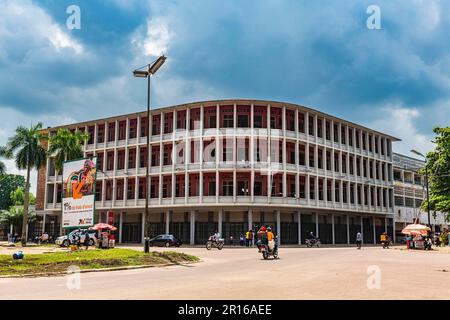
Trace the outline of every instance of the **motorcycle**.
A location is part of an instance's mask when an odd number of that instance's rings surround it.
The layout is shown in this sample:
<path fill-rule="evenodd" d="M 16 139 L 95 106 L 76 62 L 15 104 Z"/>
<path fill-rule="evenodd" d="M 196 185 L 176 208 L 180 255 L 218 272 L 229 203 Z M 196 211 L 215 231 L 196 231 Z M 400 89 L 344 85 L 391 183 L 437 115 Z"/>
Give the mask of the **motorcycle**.
<path fill-rule="evenodd" d="M 433 250 L 432 247 L 432 242 L 431 238 L 429 238 L 425 240 L 424 245 L 424 250 Z"/>
<path fill-rule="evenodd" d="M 316 238 L 318 239 L 306 239 L 306 245 L 309 249 L 310 248 L 314 246 L 318 247 L 318 249 L 321 245 L 321 243 L 320 239 Z"/>
<path fill-rule="evenodd" d="M 207 241 L 206 244 L 206 248 L 207 250 L 211 250 L 214 247 L 218 249 L 218 250 L 222 250 L 224 243 L 224 239 L 215 240 L 213 236 L 210 236 Z"/>
<path fill-rule="evenodd" d="M 391 239 L 389 238 L 388 237 L 387 241 L 383 241 L 382 245 L 383 249 L 389 249 L 390 246 L 393 246 L 393 243 Z"/>
<path fill-rule="evenodd" d="M 278 237 L 275 237 L 274 241 L 276 242 L 272 251 L 269 250 L 269 248 L 268 244 L 258 243 L 257 244 L 258 249 L 259 251 L 258 252 L 262 253 L 263 259 L 267 260 L 268 258 L 272 256 L 274 259 L 278 259 Z"/>

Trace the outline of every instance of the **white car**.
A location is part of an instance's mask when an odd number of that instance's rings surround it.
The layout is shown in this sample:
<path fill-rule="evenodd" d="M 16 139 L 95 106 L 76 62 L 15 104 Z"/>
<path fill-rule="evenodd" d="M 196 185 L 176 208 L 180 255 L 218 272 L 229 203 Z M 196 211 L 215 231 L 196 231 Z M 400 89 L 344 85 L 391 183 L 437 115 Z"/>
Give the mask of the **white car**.
<path fill-rule="evenodd" d="M 90 236 L 89 245 L 95 245 L 95 244 L 97 240 L 96 235 L 96 231 L 94 230 L 81 229 L 81 234 L 79 230 L 75 230 L 66 235 L 58 237 L 55 241 L 56 244 L 62 247 L 66 247 L 70 245 L 69 244 L 73 242 L 75 238 L 75 236 L 78 232 L 80 235 L 80 240 L 81 244 L 84 244 L 86 235 L 87 234 Z"/>

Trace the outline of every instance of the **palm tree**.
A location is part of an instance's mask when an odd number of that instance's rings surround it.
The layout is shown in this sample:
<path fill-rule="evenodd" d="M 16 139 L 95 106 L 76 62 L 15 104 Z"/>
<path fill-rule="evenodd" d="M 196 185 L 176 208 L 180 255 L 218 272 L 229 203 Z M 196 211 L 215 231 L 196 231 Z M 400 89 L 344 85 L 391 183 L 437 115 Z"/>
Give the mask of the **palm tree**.
<path fill-rule="evenodd" d="M 2 146 L 0 146 L 0 157 L 8 158 L 9 156 L 6 147 Z M 0 176 L 6 173 L 6 166 L 1 160 L 0 163 Z"/>
<path fill-rule="evenodd" d="M 77 130 L 73 132 L 67 129 L 59 129 L 56 134 L 50 137 L 48 155 L 54 160 L 55 168 L 58 172 L 62 172 L 63 166 L 63 162 L 76 159 L 83 157 L 83 152 L 82 145 L 85 140 L 89 138 L 89 135 Z"/>
<path fill-rule="evenodd" d="M 30 127 L 29 129 L 22 126 L 17 127 L 15 131 L 15 135 L 9 138 L 7 145 L 7 153 L 8 153 L 14 156 L 16 165 L 18 169 L 26 169 L 26 179 L 24 200 L 24 204 L 23 208 L 25 213 L 29 211 L 30 174 L 32 169 L 38 170 L 41 167 L 46 163 L 46 151 L 42 145 L 42 143 L 49 138 L 42 130 L 42 122 Z M 26 246 L 28 221 L 28 215 L 24 214 L 23 216 L 22 233 L 21 241 L 23 246 Z"/>

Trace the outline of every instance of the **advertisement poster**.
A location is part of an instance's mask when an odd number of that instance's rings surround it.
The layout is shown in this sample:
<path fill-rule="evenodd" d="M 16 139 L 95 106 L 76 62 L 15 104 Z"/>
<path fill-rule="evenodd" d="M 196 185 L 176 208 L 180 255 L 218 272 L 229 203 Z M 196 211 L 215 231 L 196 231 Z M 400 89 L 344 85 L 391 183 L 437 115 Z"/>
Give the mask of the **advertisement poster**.
<path fill-rule="evenodd" d="M 63 228 L 92 226 L 94 221 L 95 199 L 95 190 L 96 172 L 97 158 L 95 157 L 90 159 L 82 159 L 65 162 L 63 166 L 63 184 L 62 207 Z"/>

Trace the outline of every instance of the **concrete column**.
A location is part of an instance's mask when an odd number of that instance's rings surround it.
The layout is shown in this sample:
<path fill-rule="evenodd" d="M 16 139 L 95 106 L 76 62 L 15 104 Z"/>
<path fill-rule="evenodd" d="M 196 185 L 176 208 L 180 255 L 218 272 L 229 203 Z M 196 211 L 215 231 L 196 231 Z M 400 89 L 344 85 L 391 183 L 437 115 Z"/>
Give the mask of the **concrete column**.
<path fill-rule="evenodd" d="M 386 234 L 388 230 L 387 229 L 387 223 L 388 221 L 386 217 L 384 219 L 384 223 L 385 229 L 384 227 Z"/>
<path fill-rule="evenodd" d="M 280 214 L 280 210 L 277 210 L 276 212 L 277 228 L 278 244 L 280 247 L 281 243 L 281 223 Z"/>
<path fill-rule="evenodd" d="M 310 166 L 309 165 L 309 143 L 306 143 L 305 146 L 305 165 L 308 170 Z"/>
<path fill-rule="evenodd" d="M 349 246 L 350 242 L 350 235 L 349 220 L 349 216 L 348 213 L 346 217 L 347 223 L 347 243 Z"/>
<path fill-rule="evenodd" d="M 221 237 L 223 237 L 222 232 L 223 216 L 223 209 L 219 209 L 218 216 L 218 232 L 220 233 Z"/>
<path fill-rule="evenodd" d="M 317 139 L 318 135 L 318 120 L 317 122 L 318 118 L 317 115 L 318 114 L 314 115 L 314 137 L 316 137 Z"/>
<path fill-rule="evenodd" d="M 335 218 L 334 214 L 332 214 L 332 215 L 332 244 L 335 245 L 335 220 L 334 222 Z"/>
<path fill-rule="evenodd" d="M 123 225 L 123 214 L 121 211 L 119 214 L 119 243 L 122 243 L 122 239 Z"/>
<path fill-rule="evenodd" d="M 146 226 L 145 222 L 147 217 L 146 216 L 145 212 L 143 212 L 142 215 L 142 220 L 141 222 L 142 226 L 141 231 L 142 229 L 141 236 L 141 243 L 144 243 L 145 228 Z"/>
<path fill-rule="evenodd" d="M 298 245 L 301 245 L 301 237 L 302 233 L 301 228 L 301 212 L 299 211 L 297 211 L 297 215 L 298 227 Z"/>
<path fill-rule="evenodd" d="M 334 142 L 334 120 L 331 120 L 330 123 L 330 140 L 333 144 Z M 334 166 L 333 169 L 334 171 Z"/>
<path fill-rule="evenodd" d="M 396 239 L 395 224 L 395 215 L 394 213 L 392 220 L 393 236 L 393 242 L 396 243 Z"/>
<path fill-rule="evenodd" d="M 335 194 L 336 189 L 335 188 L 336 181 L 333 177 L 331 187 L 331 200 L 333 203 L 333 207 L 337 206 L 336 205 L 336 201 L 339 199 L 336 199 Z"/>
<path fill-rule="evenodd" d="M 168 234 L 170 233 L 170 211 L 166 211 L 165 214 L 165 233 Z"/>
<path fill-rule="evenodd" d="M 236 202 L 237 192 L 237 175 L 236 170 L 233 170 L 233 202 Z M 236 141 L 236 139 L 233 140 Z M 234 150 L 236 150 L 235 147 Z"/>
<path fill-rule="evenodd" d="M 195 244 L 195 210 L 191 210 L 190 215 L 190 244 L 193 245 Z"/>
<path fill-rule="evenodd" d="M 318 145 L 316 145 L 318 144 L 314 145 L 314 164 L 316 171 L 317 171 L 319 167 L 318 162 L 319 164 L 318 153 Z"/>
<path fill-rule="evenodd" d="M 364 245 L 364 241 L 363 226 L 363 218 L 362 216 L 360 217 L 361 229 L 362 242 Z"/>
<path fill-rule="evenodd" d="M 316 228 L 316 237 L 319 237 L 319 227 L 318 218 L 318 214 L 319 213 L 315 212 L 315 216 Z"/>
<path fill-rule="evenodd" d="M 45 231 L 46 216 L 46 212 L 44 211 L 42 223 L 42 233 L 46 232 Z"/>
<path fill-rule="evenodd" d="M 304 115 L 304 126 L 306 138 L 308 141 L 309 137 L 309 112 L 306 112 Z"/>
<path fill-rule="evenodd" d="M 307 194 L 305 194 L 308 206 L 309 206 L 310 202 L 310 177 L 309 175 L 310 174 L 306 175 L 305 180 L 305 193 Z"/>
<path fill-rule="evenodd" d="M 319 201 L 319 179 L 317 175 L 315 178 L 315 183 L 314 181 L 315 187 L 315 202 L 318 207 Z"/>
<path fill-rule="evenodd" d="M 375 221 L 375 217 L 372 217 L 373 223 L 373 234 L 374 246 L 376 243 L 376 232 Z"/>
<path fill-rule="evenodd" d="M 252 220 L 252 209 L 249 209 L 248 212 L 248 230 L 252 230 L 253 225 L 252 224 L 253 220 L 252 222 L 253 218 Z"/>

